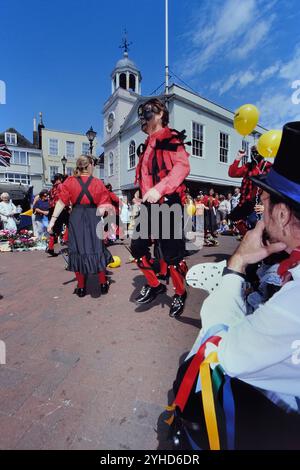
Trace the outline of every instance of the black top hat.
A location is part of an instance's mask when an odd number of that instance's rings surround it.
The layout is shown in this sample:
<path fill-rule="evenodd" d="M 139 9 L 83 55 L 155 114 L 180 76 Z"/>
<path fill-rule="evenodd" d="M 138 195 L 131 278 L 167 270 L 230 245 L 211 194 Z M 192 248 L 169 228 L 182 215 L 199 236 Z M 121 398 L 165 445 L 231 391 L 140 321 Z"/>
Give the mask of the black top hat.
<path fill-rule="evenodd" d="M 250 178 L 256 185 L 271 194 L 278 197 L 299 211 L 300 207 L 300 165 L 298 160 L 300 151 L 300 121 L 297 122 L 291 122 L 284 125 L 283 130 L 282 137 L 279 148 L 272 167 L 269 173 L 265 175 L 254 176 Z"/>

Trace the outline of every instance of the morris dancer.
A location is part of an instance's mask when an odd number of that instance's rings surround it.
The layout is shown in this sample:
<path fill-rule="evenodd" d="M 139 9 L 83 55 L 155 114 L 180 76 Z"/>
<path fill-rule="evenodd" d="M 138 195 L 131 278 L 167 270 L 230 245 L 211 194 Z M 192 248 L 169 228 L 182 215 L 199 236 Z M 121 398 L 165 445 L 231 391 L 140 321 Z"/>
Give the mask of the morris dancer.
<path fill-rule="evenodd" d="M 83 155 L 77 159 L 76 166 L 76 172 L 77 176 L 71 176 L 63 183 L 60 190 L 59 199 L 56 205 L 48 227 L 48 232 L 51 234 L 55 223 L 65 206 L 72 204 L 72 211 L 70 216 L 69 229 L 69 253 L 68 270 L 75 272 L 78 285 L 74 292 L 80 297 L 86 296 L 86 278 L 88 274 L 98 273 L 99 281 L 102 294 L 106 294 L 109 289 L 109 283 L 106 278 L 106 266 L 112 259 L 110 254 L 104 246 L 102 239 L 97 236 L 97 225 L 102 222 L 100 215 L 104 214 L 107 207 L 111 207 L 109 194 L 101 180 L 92 176 L 94 167 L 94 163 L 91 157 Z"/>
<path fill-rule="evenodd" d="M 148 136 L 146 142 L 141 147 L 140 158 L 136 172 L 136 182 L 140 187 L 142 204 L 148 213 L 148 232 L 149 238 L 143 239 L 135 234 L 131 242 L 131 251 L 139 267 L 146 278 L 147 282 L 136 299 L 137 304 L 144 304 L 151 303 L 157 295 L 166 292 L 166 286 L 160 283 L 153 268 L 150 252 L 151 240 L 151 222 L 150 218 L 151 204 L 166 204 L 170 206 L 174 204 L 182 204 L 185 194 L 184 179 L 188 176 L 190 169 L 187 153 L 183 144 L 184 136 L 168 127 L 169 113 L 163 102 L 157 99 L 151 99 L 139 107 L 138 112 L 142 129 Z M 183 238 L 177 240 L 174 235 L 177 220 L 170 219 L 170 235 L 168 239 L 160 238 L 155 242 L 161 260 L 162 274 L 166 274 L 166 269 L 168 265 L 175 292 L 169 313 L 170 317 L 177 317 L 182 314 L 187 294 L 184 280 L 187 269 L 186 264 L 183 259 L 185 254 L 185 244 Z"/>

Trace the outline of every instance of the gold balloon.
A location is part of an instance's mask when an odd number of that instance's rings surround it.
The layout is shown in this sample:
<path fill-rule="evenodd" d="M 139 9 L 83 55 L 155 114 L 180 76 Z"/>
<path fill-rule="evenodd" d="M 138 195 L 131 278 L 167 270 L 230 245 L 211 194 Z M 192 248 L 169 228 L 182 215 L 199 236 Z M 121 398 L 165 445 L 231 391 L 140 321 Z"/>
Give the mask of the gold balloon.
<path fill-rule="evenodd" d="M 276 156 L 281 141 L 282 135 L 282 130 L 271 130 L 263 134 L 262 134 L 257 143 L 257 149 L 259 153 L 259 154 L 266 158 L 272 158 Z"/>
<path fill-rule="evenodd" d="M 111 268 L 116 268 L 120 266 L 121 266 L 121 258 L 119 256 L 115 256 L 114 254 L 113 259 L 114 261 L 108 264 L 108 267 Z"/>
<path fill-rule="evenodd" d="M 189 204 L 187 207 L 187 213 L 191 218 L 194 214 L 195 216 L 196 208 L 194 204 Z"/>
<path fill-rule="evenodd" d="M 234 127 L 239 134 L 245 136 L 251 133 L 255 128 L 258 122 L 259 118 L 259 111 L 254 105 L 250 104 L 245 104 L 238 109 L 235 114 L 234 119 Z"/>

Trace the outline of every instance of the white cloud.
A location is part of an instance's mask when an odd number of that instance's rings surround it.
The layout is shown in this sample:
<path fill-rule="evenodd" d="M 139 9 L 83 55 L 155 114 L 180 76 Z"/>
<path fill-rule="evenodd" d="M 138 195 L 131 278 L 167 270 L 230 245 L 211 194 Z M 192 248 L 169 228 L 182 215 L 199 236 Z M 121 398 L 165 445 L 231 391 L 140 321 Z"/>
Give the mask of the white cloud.
<path fill-rule="evenodd" d="M 242 59 L 248 56 L 250 52 L 251 52 L 260 46 L 260 45 L 268 34 L 271 28 L 273 22 L 275 18 L 275 15 L 272 15 L 268 20 L 264 20 L 257 23 L 250 28 L 246 34 L 244 39 L 242 43 L 237 46 L 232 51 L 230 56 L 235 57 Z"/>
<path fill-rule="evenodd" d="M 215 0 L 212 2 L 201 2 L 197 18 L 190 27 L 190 32 L 184 36 L 190 42 L 191 46 L 187 48 L 188 52 L 186 58 L 180 62 L 180 68 L 182 76 L 189 77 L 201 73 L 208 68 L 225 59 L 232 61 L 238 61 L 248 58 L 251 53 L 259 47 L 261 49 L 267 38 L 275 18 L 275 14 L 270 14 L 270 10 L 274 5 L 276 1 L 266 2 L 259 0 L 225 0 L 225 3 L 220 0 Z"/>
<path fill-rule="evenodd" d="M 280 62 L 278 62 L 272 65 L 261 71 L 256 70 L 252 70 L 248 68 L 240 70 L 235 73 L 230 75 L 225 81 L 226 82 L 220 81 L 215 82 L 210 86 L 210 90 L 215 92 L 217 89 L 220 96 L 227 92 L 235 86 L 236 86 L 240 89 L 245 87 L 250 84 L 255 82 L 256 85 L 260 85 L 269 79 L 277 73 L 279 73 L 281 66 Z"/>
<path fill-rule="evenodd" d="M 263 125 L 270 129 L 272 128 L 279 129 L 287 122 L 296 120 L 300 120 L 300 104 L 297 105 L 292 102 L 292 95 L 295 90 L 288 86 L 280 88 L 271 88 L 264 93 L 257 105 L 261 114 L 260 120 Z"/>
<path fill-rule="evenodd" d="M 289 81 L 293 81 L 297 79 L 300 79 L 300 45 L 297 46 L 294 55 L 287 63 L 282 66 L 279 73 L 280 77 L 285 79 Z"/>
<path fill-rule="evenodd" d="M 235 40 L 243 37 L 251 23 L 255 14 L 257 0 L 243 0 L 243 6 L 241 6 L 240 0 L 226 0 L 224 4 L 216 1 L 210 3 L 211 7 L 208 12 L 207 5 L 197 26 L 197 31 L 190 34 L 190 39 L 192 43 L 192 50 L 185 61 L 183 69 L 185 76 L 191 76 L 207 68 L 210 64 L 214 62 L 216 56 L 223 51 L 227 50 L 228 46 Z"/>
<path fill-rule="evenodd" d="M 261 83 L 266 80 L 273 76 L 277 72 L 279 71 L 280 67 L 280 62 L 277 62 L 277 63 L 268 67 L 261 72 L 258 81 L 258 83 Z"/>

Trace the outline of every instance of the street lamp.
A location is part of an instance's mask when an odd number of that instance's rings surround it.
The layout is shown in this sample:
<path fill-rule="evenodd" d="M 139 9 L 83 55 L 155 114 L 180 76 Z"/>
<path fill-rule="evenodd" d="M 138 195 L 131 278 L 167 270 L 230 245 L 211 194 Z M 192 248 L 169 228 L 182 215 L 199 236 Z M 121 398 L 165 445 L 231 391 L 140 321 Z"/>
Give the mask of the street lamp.
<path fill-rule="evenodd" d="M 97 134 L 98 133 L 93 130 L 92 125 L 89 130 L 86 133 L 86 135 L 89 141 L 90 145 L 90 154 L 92 157 L 93 147 L 93 142 Z"/>
<path fill-rule="evenodd" d="M 67 163 L 67 159 L 64 155 L 61 159 L 61 162 L 63 166 L 63 174 L 65 177 L 65 168 Z"/>

